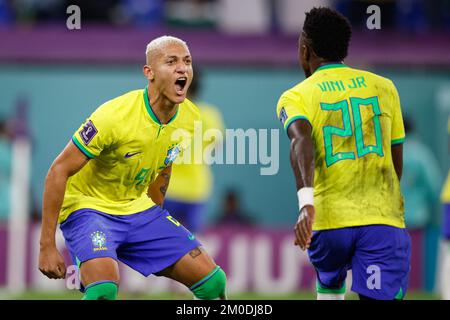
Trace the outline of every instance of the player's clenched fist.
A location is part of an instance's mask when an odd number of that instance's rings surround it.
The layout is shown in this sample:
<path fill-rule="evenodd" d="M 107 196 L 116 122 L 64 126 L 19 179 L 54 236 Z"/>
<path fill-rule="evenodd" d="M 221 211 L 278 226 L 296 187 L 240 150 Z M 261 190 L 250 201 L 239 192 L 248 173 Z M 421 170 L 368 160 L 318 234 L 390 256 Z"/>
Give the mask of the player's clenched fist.
<path fill-rule="evenodd" d="M 64 260 L 62 256 L 59 252 L 56 247 L 52 247 L 48 248 L 41 248 L 39 256 L 39 270 L 50 279 L 54 279 L 65 278 L 66 270 Z"/>
<path fill-rule="evenodd" d="M 310 205 L 307 205 L 302 208 L 298 220 L 295 226 L 295 245 L 299 245 L 302 250 L 308 249 L 310 245 L 312 236 L 312 226 L 314 222 L 315 215 L 315 211 L 314 207 Z"/>

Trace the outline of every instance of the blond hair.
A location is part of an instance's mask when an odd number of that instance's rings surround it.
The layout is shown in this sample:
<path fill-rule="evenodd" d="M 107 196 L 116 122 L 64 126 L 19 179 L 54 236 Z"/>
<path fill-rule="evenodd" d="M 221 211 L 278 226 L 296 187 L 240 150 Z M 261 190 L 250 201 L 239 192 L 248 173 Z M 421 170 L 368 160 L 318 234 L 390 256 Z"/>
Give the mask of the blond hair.
<path fill-rule="evenodd" d="M 172 36 L 165 35 L 154 39 L 150 42 L 147 45 L 145 53 L 146 53 L 146 60 L 147 64 L 150 64 L 151 60 L 155 57 L 155 55 L 159 52 L 166 46 L 170 44 L 181 44 L 187 47 L 187 43 L 184 41 L 176 37 Z"/>

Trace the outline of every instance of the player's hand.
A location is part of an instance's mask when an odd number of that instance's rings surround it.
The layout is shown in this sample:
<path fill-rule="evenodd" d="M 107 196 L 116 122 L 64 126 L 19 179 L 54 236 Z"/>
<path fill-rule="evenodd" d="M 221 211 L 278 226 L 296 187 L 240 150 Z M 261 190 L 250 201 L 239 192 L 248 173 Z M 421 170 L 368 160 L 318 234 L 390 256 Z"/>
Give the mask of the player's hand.
<path fill-rule="evenodd" d="M 41 248 L 39 256 L 39 270 L 46 276 L 51 279 L 64 279 L 66 274 L 66 269 L 63 257 L 59 252 L 56 247 L 50 247 L 46 248 Z"/>
<path fill-rule="evenodd" d="M 299 245 L 302 250 L 308 249 L 310 245 L 312 236 L 312 226 L 314 222 L 315 216 L 315 211 L 314 207 L 310 205 L 306 205 L 306 206 L 302 208 L 299 218 L 295 226 L 295 240 L 294 244 Z"/>

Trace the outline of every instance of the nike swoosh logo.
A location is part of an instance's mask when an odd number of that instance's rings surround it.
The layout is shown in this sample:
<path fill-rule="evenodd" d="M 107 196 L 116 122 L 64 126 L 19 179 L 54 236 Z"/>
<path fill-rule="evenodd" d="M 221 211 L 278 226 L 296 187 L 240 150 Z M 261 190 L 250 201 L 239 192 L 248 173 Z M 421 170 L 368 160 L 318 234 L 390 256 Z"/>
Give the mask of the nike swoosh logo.
<path fill-rule="evenodd" d="M 140 152 L 137 152 L 133 153 L 127 153 L 125 154 L 125 158 L 129 158 L 133 156 L 142 153 Z"/>

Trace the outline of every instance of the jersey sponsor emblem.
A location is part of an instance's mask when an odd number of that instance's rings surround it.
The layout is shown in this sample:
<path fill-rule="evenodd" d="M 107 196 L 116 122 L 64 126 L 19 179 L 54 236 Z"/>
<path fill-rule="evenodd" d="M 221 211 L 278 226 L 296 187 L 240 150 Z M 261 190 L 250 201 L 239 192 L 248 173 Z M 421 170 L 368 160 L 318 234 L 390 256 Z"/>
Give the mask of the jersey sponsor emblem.
<path fill-rule="evenodd" d="M 125 158 L 129 158 L 141 153 L 142 152 L 137 152 L 131 153 L 127 152 L 125 155 Z"/>
<path fill-rule="evenodd" d="M 106 241 L 106 236 L 103 232 L 99 231 L 96 231 L 91 234 L 91 240 L 94 247 L 93 250 L 94 252 L 99 251 L 107 250 L 109 248 L 105 247 Z"/>
<path fill-rule="evenodd" d="M 279 118 L 282 124 L 284 125 L 288 117 L 284 107 L 281 108 L 283 109 L 281 109 Z"/>
<path fill-rule="evenodd" d="M 86 147 L 98 132 L 91 120 L 89 120 L 85 125 L 81 131 L 79 131 L 80 136 L 82 139 Z"/>
<path fill-rule="evenodd" d="M 175 161 L 176 158 L 179 154 L 181 150 L 179 146 L 177 145 L 168 150 L 167 155 L 165 159 L 164 164 L 167 166 L 171 164 Z"/>

